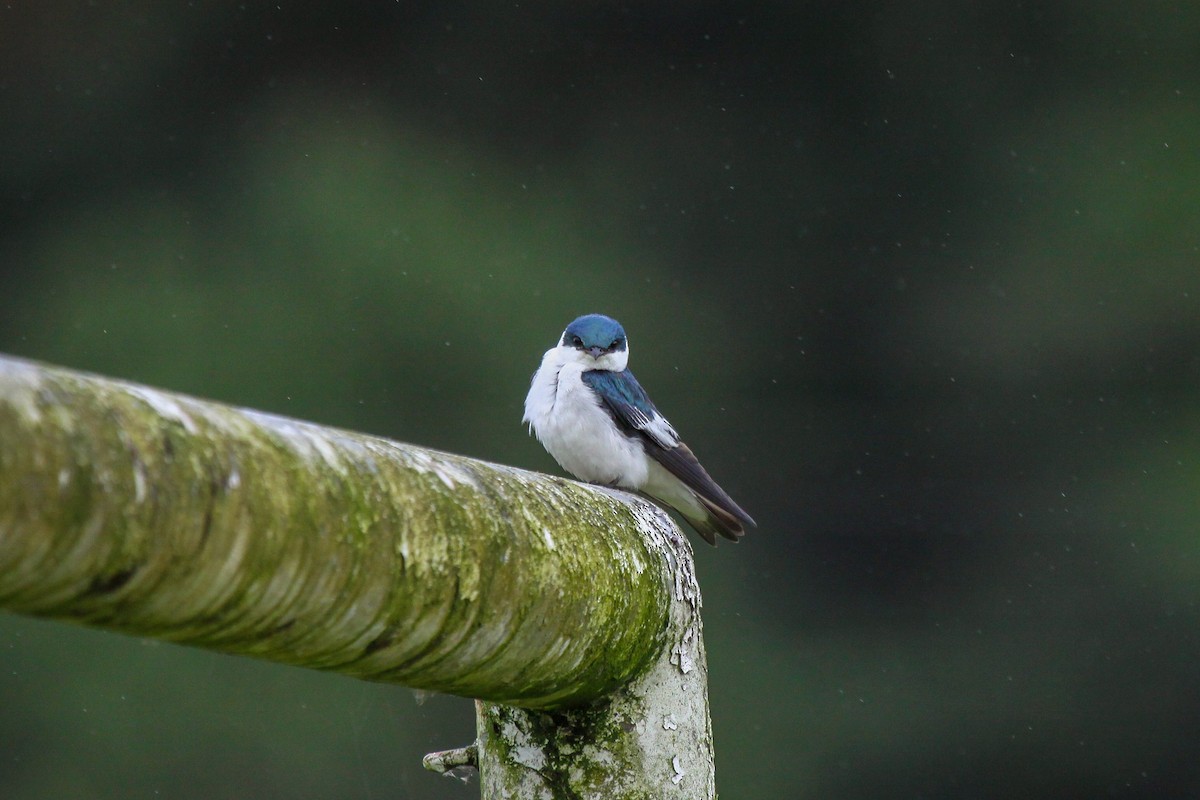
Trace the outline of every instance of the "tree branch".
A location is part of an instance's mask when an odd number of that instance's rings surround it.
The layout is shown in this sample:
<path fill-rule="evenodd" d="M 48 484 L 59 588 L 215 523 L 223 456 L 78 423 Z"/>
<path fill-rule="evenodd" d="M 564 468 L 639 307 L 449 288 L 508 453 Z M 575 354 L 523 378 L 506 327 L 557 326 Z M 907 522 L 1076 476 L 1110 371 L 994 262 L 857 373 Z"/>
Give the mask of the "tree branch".
<path fill-rule="evenodd" d="M 562 797 L 622 797 L 644 782 L 685 792 L 681 797 L 712 797 L 712 761 L 697 590 L 688 543 L 663 511 L 638 497 L 480 461 L 0 356 L 0 608 L 428 690 L 479 698 L 480 762 L 486 799 L 529 781 Z M 635 741 L 648 731 L 657 742 L 651 752 Z"/>

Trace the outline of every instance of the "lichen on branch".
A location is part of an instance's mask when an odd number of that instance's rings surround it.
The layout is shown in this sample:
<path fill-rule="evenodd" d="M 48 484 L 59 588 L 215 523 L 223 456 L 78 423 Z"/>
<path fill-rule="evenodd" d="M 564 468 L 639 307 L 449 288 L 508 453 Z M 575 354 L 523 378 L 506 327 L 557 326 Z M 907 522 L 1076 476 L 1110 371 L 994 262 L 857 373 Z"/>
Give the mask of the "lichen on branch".
<path fill-rule="evenodd" d="M 637 497 L 463 457 L 16 359 L 0 358 L 0 608 L 367 678 L 531 708 L 571 707 L 603 696 L 649 666 L 666 642 L 671 583 L 644 531 L 646 516 L 663 513 Z"/>

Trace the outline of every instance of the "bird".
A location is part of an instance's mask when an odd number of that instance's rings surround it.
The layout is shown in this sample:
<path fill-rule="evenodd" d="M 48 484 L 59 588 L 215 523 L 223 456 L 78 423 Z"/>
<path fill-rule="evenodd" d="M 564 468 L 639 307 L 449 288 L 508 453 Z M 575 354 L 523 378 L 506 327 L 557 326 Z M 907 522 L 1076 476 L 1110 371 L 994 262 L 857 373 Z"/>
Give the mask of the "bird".
<path fill-rule="evenodd" d="M 594 313 L 577 317 L 564 330 L 557 344 L 546 352 L 532 378 L 522 420 L 561 467 L 586 482 L 636 491 L 681 515 L 707 543 L 716 545 L 718 535 L 736 543 L 755 522 L 710 476 L 667 419 L 660 413 L 628 367 L 630 342 L 623 327 L 614 318 Z"/>

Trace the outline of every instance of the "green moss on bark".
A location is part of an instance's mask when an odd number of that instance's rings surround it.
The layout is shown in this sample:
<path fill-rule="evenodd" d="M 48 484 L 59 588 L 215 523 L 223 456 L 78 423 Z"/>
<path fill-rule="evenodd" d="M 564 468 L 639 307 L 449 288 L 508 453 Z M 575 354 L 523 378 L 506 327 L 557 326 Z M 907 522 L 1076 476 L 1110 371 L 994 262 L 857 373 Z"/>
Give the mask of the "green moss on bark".
<path fill-rule="evenodd" d="M 31 363 L 0 357 L 0 607 L 370 679 L 532 707 L 576 706 L 604 695 L 643 671 L 665 644 L 669 598 L 660 558 L 641 533 L 642 516 L 662 513 L 639 499 L 501 466 Z"/>

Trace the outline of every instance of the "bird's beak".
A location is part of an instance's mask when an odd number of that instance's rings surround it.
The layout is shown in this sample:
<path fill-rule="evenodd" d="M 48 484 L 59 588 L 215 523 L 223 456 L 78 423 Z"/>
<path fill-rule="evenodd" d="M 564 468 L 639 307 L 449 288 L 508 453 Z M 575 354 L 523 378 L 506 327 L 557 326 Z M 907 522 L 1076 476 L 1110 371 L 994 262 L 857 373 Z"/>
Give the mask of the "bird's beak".
<path fill-rule="evenodd" d="M 594 358 L 597 359 L 604 353 L 604 349 L 597 346 L 593 346 L 586 349 L 586 351 Z"/>

